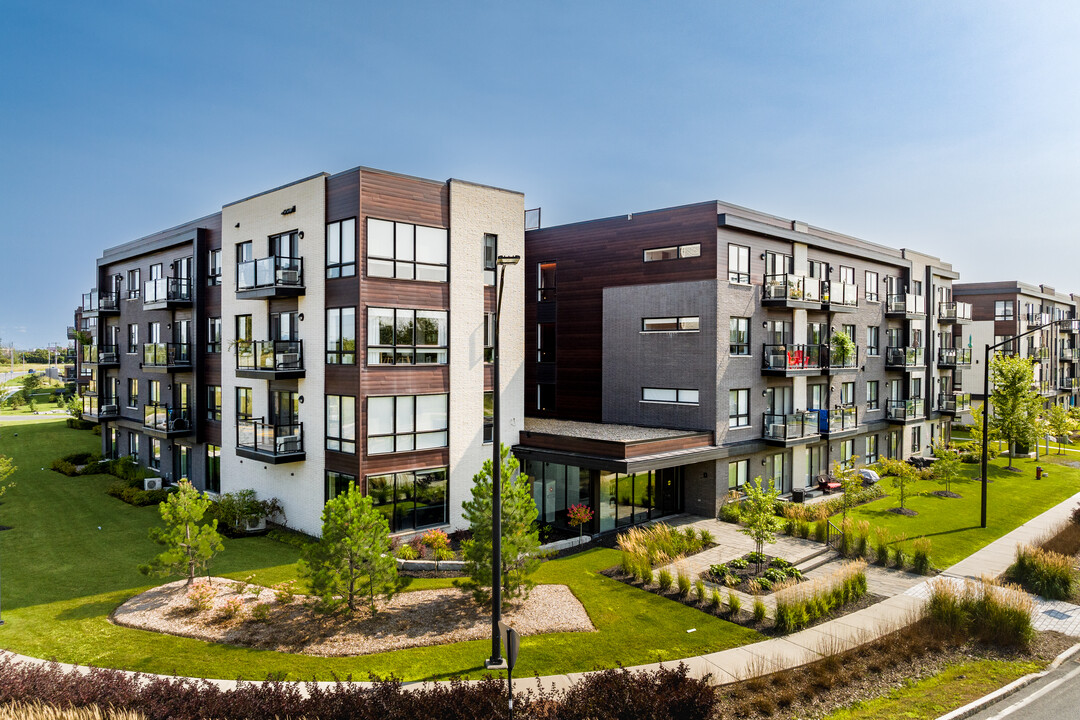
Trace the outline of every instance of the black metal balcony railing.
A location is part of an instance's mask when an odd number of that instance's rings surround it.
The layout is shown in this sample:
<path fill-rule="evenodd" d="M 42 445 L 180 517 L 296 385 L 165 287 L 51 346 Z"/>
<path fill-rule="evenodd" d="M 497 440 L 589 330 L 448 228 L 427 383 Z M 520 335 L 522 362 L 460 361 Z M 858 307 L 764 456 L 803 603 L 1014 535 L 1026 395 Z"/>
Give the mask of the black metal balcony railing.
<path fill-rule="evenodd" d="M 145 428 L 162 432 L 177 432 L 191 429 L 191 421 L 190 408 L 186 406 L 176 406 L 160 403 L 147 403 L 144 407 L 144 420 L 143 424 Z"/>
<path fill-rule="evenodd" d="M 939 367 L 960 367 L 970 366 L 972 361 L 972 350 L 969 348 L 939 348 L 937 363 Z"/>
<path fill-rule="evenodd" d="M 801 302 L 818 303 L 822 302 L 822 283 L 820 279 L 791 274 L 764 275 L 763 294 L 763 300 L 785 300 Z"/>
<path fill-rule="evenodd" d="M 188 343 L 145 343 L 143 347 L 143 367 L 190 367 L 192 363 L 192 345 Z"/>
<path fill-rule="evenodd" d="M 822 345 L 766 344 L 763 347 L 763 368 L 770 370 L 812 370 L 822 368 L 822 360 L 828 347 Z"/>
<path fill-rule="evenodd" d="M 303 453 L 303 423 L 298 422 L 282 424 L 267 423 L 260 419 L 237 419 L 236 434 L 237 447 L 268 455 L 285 455 Z"/>
<path fill-rule="evenodd" d="M 1075 392 L 1080 390 L 1080 378 L 1074 377 L 1061 377 L 1058 381 L 1058 389 L 1069 392 Z"/>
<path fill-rule="evenodd" d="M 148 280 L 144 283 L 143 294 L 143 300 L 144 304 L 172 301 L 177 302 L 190 302 L 192 298 L 192 284 L 190 278 L 159 278 Z"/>
<path fill-rule="evenodd" d="M 819 431 L 823 434 L 833 434 L 855 430 L 858 425 L 858 409 L 854 406 L 845 406 L 826 410 L 818 410 L 819 416 Z"/>
<path fill-rule="evenodd" d="M 819 435 L 817 411 L 809 410 L 782 414 L 764 413 L 763 418 L 764 438 L 772 440 L 790 441 Z"/>
<path fill-rule="evenodd" d="M 971 407 L 971 397 L 970 393 L 956 393 L 954 394 L 942 393 L 938 395 L 938 407 L 939 411 L 947 413 L 956 413 L 968 411 Z"/>
<path fill-rule="evenodd" d="M 886 417 L 889 419 L 906 421 L 925 417 L 925 408 L 923 399 L 896 400 L 888 400 L 886 403 Z"/>
<path fill-rule="evenodd" d="M 82 307 L 84 312 L 112 312 L 119 311 L 119 292 L 100 292 L 97 290 L 93 290 L 89 293 L 82 294 Z"/>
<path fill-rule="evenodd" d="M 846 358 L 841 358 L 839 354 L 835 348 L 831 348 L 828 353 L 828 364 L 830 368 L 834 370 L 851 369 L 857 368 L 859 361 L 859 349 L 857 345 L 851 354 Z"/>
<path fill-rule="evenodd" d="M 822 301 L 831 305 L 838 306 L 853 307 L 858 307 L 858 286 L 854 284 L 846 283 L 839 281 L 830 281 L 823 283 L 824 287 L 822 297 Z"/>
<path fill-rule="evenodd" d="M 920 347 L 905 346 L 901 347 L 897 346 L 890 346 L 886 347 L 885 364 L 887 368 L 891 367 L 912 368 L 924 365 L 924 349 Z"/>
<path fill-rule="evenodd" d="M 942 322 L 963 322 L 972 320 L 972 304 L 964 302 L 940 302 L 938 306 L 938 320 Z"/>
<path fill-rule="evenodd" d="M 237 348 L 236 369 L 241 370 L 276 371 L 299 370 L 303 369 L 302 341 L 252 341 L 240 343 Z"/>
<path fill-rule="evenodd" d="M 265 258 L 237 263 L 237 291 L 252 290 L 261 288 L 282 287 L 302 287 L 303 283 L 302 272 L 302 258 L 297 258 L 277 256 L 270 256 Z"/>
<path fill-rule="evenodd" d="M 909 293 L 897 293 L 887 295 L 886 310 L 887 314 L 925 315 L 925 298 L 921 295 L 917 295 Z"/>

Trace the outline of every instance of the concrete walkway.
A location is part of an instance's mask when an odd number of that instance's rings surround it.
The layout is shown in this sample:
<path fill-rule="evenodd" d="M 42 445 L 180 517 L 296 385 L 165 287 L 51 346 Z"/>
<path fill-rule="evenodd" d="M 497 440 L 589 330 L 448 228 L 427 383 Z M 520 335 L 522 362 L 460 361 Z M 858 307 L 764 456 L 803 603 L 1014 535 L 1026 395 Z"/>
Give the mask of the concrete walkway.
<path fill-rule="evenodd" d="M 723 684 L 800 666 L 829 654 L 840 652 L 873 640 L 908 624 L 919 617 L 927 590 L 925 578 L 919 578 L 919 582 L 877 604 L 790 635 L 700 656 L 675 661 L 630 667 L 630 671 L 649 670 L 685 663 L 694 677 L 710 676 L 713 683 Z M 981 549 L 942 573 L 944 577 L 958 579 L 1000 575 L 1012 563 L 1017 543 L 1034 541 L 1066 520 L 1080 501 L 1080 492 Z M 1037 597 L 1034 615 L 1037 628 L 1058 630 L 1072 636 L 1080 637 L 1080 608 L 1064 603 L 1052 603 Z M 566 688 L 588 673 L 541 676 L 540 681 L 546 687 Z M 0 657 L 9 657 L 19 662 L 42 663 L 47 661 L 0 651 Z M 223 690 L 236 687 L 236 680 L 209 680 Z M 716 520 L 676 519 L 674 525 L 712 523 Z M 62 664 L 65 668 L 85 672 L 85 668 Z M 785 538 L 800 547 L 804 541 L 795 538 Z M 724 544 L 718 533 L 714 531 L 714 537 Z M 318 685 L 328 687 L 335 683 L 325 682 Z"/>

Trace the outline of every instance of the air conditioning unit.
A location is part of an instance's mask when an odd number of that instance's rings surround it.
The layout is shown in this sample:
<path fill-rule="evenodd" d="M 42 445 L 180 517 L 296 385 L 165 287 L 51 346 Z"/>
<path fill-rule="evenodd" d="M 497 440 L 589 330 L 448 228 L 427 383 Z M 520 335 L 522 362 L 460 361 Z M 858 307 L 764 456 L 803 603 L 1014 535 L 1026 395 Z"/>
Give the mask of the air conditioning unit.
<path fill-rule="evenodd" d="M 261 531 L 266 529 L 266 518 L 259 518 L 257 519 L 248 519 L 245 523 L 245 530 L 248 532 L 254 532 Z"/>
<path fill-rule="evenodd" d="M 299 367 L 300 363 L 300 353 L 282 353 L 281 358 L 281 365 L 284 367 Z"/>
<path fill-rule="evenodd" d="M 284 269 L 278 271 L 278 281 L 280 284 L 293 285 L 299 284 L 300 278 L 300 272 L 297 270 L 292 270 Z"/>
<path fill-rule="evenodd" d="M 114 404 L 108 404 L 101 406 L 100 413 L 103 415 L 113 415 L 118 414 L 118 405 Z"/>
<path fill-rule="evenodd" d="M 301 440 L 299 435 L 281 436 L 277 441 L 277 453 L 284 453 L 299 452 L 301 447 Z"/>
<path fill-rule="evenodd" d="M 162 489 L 162 479 L 158 477 L 149 477 L 144 479 L 143 484 L 143 488 L 145 491 L 158 490 Z"/>
<path fill-rule="evenodd" d="M 781 424 L 770 424 L 768 433 L 770 437 L 778 438 L 782 439 L 786 438 L 785 425 Z"/>

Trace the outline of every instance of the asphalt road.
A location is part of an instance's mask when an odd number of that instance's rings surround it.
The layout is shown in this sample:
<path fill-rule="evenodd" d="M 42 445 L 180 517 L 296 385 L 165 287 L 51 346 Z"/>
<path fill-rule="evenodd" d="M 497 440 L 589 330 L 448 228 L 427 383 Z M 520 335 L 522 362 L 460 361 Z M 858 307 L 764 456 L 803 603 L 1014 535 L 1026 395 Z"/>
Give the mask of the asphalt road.
<path fill-rule="evenodd" d="M 981 720 L 995 720 L 1007 718 L 1011 720 L 1063 720 L 1080 717 L 1080 657 L 1074 656 L 1044 677 L 998 703 L 971 717 Z"/>

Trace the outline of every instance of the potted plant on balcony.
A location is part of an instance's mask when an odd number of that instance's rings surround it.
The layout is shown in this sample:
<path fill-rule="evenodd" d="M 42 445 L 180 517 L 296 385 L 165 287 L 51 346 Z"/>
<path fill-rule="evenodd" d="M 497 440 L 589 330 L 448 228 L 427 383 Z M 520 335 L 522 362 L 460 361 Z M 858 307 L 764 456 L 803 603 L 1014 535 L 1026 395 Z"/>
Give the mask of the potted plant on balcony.
<path fill-rule="evenodd" d="M 843 331 L 839 331 L 831 334 L 830 341 L 830 361 L 832 365 L 839 367 L 845 367 L 853 360 L 855 353 L 855 345 L 852 339 Z"/>

